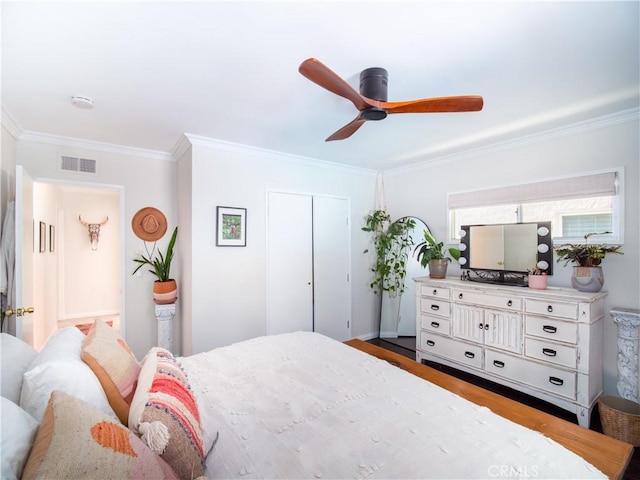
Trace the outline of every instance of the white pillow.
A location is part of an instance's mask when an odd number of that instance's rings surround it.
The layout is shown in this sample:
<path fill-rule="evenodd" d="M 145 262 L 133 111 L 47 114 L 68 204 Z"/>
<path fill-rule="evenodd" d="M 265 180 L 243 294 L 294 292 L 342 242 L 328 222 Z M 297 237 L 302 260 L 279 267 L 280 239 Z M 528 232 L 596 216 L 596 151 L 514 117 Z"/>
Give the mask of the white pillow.
<path fill-rule="evenodd" d="M 37 355 L 24 375 L 20 401 L 20 406 L 40 422 L 42 418 L 51 394 L 55 390 L 60 390 L 92 405 L 111 416 L 115 416 L 99 381 L 89 366 L 84 363 L 81 358 L 81 348 L 85 335 L 78 329 L 74 327 L 67 327 L 54 333 L 45 346 Z"/>
<path fill-rule="evenodd" d="M 31 363 L 38 353 L 34 348 L 21 340 L 7 333 L 2 333 L 0 345 L 1 359 L 1 396 L 7 398 L 16 404 L 20 403 L 20 398 L 22 386 L 23 376 Z"/>
<path fill-rule="evenodd" d="M 26 412 L 9 399 L 2 397 L 0 405 L 1 411 L 1 423 L 2 427 L 0 435 L 1 439 L 0 450 L 2 455 L 1 464 L 1 473 L 0 477 L 5 480 L 12 480 L 21 478 L 21 474 L 29 454 L 39 426 L 38 422 Z"/>

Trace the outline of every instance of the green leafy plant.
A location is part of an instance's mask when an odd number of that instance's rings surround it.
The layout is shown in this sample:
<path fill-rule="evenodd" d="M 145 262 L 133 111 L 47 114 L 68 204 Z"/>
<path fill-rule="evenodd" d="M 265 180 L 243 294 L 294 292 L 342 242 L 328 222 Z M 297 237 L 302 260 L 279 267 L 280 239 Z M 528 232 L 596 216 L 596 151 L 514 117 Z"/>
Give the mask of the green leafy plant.
<path fill-rule="evenodd" d="M 428 230 L 424 230 L 424 241 L 418 244 L 414 250 L 414 255 L 417 251 L 417 259 L 422 266 L 426 268 L 430 260 L 440 260 L 445 259 L 449 261 L 453 258 L 457 261 L 460 257 L 460 250 L 452 247 L 446 250 L 445 251 L 444 242 L 437 242 L 434 236 Z M 446 257 L 447 251 L 450 257 Z"/>
<path fill-rule="evenodd" d="M 376 292 L 387 292 L 393 298 L 404 291 L 404 281 L 406 274 L 406 265 L 410 248 L 414 244 L 408 232 L 415 227 L 415 220 L 404 217 L 391 223 L 389 214 L 383 210 L 376 210 L 366 217 L 365 226 L 361 230 L 373 233 L 373 242 L 377 259 L 371 270 L 376 276 L 369 286 Z M 365 249 L 364 254 L 368 253 L 370 249 Z"/>
<path fill-rule="evenodd" d="M 175 227 L 165 253 L 164 255 L 158 248 L 157 254 L 154 255 L 156 249 L 155 245 L 151 252 L 146 255 L 141 254 L 139 258 L 134 258 L 134 262 L 139 264 L 133 272 L 133 274 L 137 273 L 143 266 L 148 265 L 150 266 L 149 272 L 157 277 L 158 281 L 163 282 L 170 280 L 170 270 L 174 252 L 174 248 L 178 231 L 178 227 Z"/>
<path fill-rule="evenodd" d="M 554 249 L 557 255 L 557 262 L 565 261 L 565 266 L 572 262 L 582 267 L 595 267 L 600 265 L 607 253 L 623 254 L 621 245 L 590 244 L 588 242 L 590 236 L 608 234 L 612 232 L 602 232 L 600 233 L 589 233 L 584 236 L 585 242 L 580 244 L 572 244 L 568 243 L 555 246 Z"/>

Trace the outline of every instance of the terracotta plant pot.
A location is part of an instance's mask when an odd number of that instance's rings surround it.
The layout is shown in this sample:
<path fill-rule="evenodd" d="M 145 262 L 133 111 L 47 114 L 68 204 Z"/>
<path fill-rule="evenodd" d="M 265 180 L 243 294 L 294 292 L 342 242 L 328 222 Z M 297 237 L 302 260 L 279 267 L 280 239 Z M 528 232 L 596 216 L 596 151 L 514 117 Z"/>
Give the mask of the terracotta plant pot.
<path fill-rule="evenodd" d="M 177 284 L 175 280 L 171 279 L 165 282 L 155 281 L 153 285 L 153 292 L 154 302 L 157 304 L 170 304 L 174 303 L 177 299 Z"/>

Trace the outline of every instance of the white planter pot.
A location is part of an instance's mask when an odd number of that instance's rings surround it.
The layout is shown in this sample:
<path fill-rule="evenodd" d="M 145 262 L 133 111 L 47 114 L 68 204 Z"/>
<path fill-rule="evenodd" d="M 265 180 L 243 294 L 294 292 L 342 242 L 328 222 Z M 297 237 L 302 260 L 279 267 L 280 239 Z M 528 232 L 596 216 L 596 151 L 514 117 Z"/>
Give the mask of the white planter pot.
<path fill-rule="evenodd" d="M 601 290 L 604 284 L 604 279 L 603 272 L 601 267 L 588 267 L 574 266 L 571 280 L 573 288 L 583 292 L 597 292 Z"/>

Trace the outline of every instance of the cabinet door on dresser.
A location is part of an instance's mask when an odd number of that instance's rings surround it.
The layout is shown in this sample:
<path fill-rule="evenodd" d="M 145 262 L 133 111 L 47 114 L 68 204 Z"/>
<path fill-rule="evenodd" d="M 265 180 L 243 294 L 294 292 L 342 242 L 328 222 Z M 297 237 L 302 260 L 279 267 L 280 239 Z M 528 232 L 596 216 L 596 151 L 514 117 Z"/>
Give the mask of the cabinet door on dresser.
<path fill-rule="evenodd" d="M 454 337 L 479 343 L 482 343 L 484 336 L 483 309 L 466 305 L 454 304 L 452 307 L 452 334 Z"/>
<path fill-rule="evenodd" d="M 484 325 L 485 333 L 484 342 L 485 346 L 506 350 L 517 353 L 522 353 L 523 337 L 523 322 L 521 314 L 507 311 L 486 310 Z"/>
<path fill-rule="evenodd" d="M 471 341 L 485 345 L 518 353 L 522 352 L 522 315 L 515 312 L 485 309 L 468 305 L 454 304 L 452 308 L 452 335 L 457 338 Z"/>

